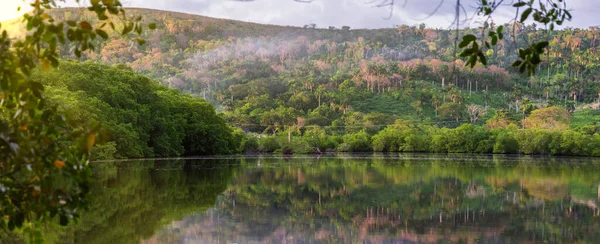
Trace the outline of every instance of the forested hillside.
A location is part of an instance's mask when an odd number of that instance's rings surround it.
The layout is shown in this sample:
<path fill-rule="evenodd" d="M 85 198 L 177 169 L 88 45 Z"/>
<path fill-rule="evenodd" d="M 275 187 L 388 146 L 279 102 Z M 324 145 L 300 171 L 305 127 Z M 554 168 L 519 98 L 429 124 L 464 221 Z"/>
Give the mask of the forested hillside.
<path fill-rule="evenodd" d="M 423 25 L 371 30 L 354 30 L 347 26 L 320 28 L 313 25 L 302 28 L 264 25 L 177 13 L 142 9 L 129 9 L 132 16 L 144 16 L 146 22 L 156 24 L 156 30 L 145 30 L 142 34 L 144 46 L 135 45 L 135 41 L 118 36 L 94 45 L 95 51 L 83 53 L 83 59 L 108 64 L 124 64 L 137 72 L 159 81 L 167 86 L 206 100 L 214 105 L 227 122 L 247 132 L 274 134 L 280 132 L 290 143 L 292 134 L 302 136 L 307 128 L 319 128 L 322 134 L 337 135 L 360 132 L 364 128 L 370 137 L 393 123 L 453 128 L 465 123 L 484 125 L 489 129 L 512 125 L 516 128 L 541 128 L 525 120 L 536 109 L 557 106 L 569 113 L 566 125 L 550 125 L 547 129 L 576 128 L 597 122 L 595 108 L 600 96 L 600 57 L 598 51 L 600 28 L 594 27 L 585 30 L 568 28 L 550 32 L 531 26 L 505 25 L 505 38 L 487 50 L 488 66 L 466 67 L 457 55 L 454 31 L 430 29 Z M 517 58 L 514 51 L 532 41 L 549 40 L 550 46 L 534 76 L 527 77 L 510 66 Z M 53 9 L 51 14 L 58 19 L 78 15 L 94 24 L 93 20 L 78 9 Z M 481 29 L 464 29 L 459 33 L 481 35 Z M 68 43 L 63 48 L 65 58 L 75 58 L 68 55 Z M 559 108 L 558 117 L 564 116 Z"/>
<path fill-rule="evenodd" d="M 572 109 L 577 105 L 594 102 L 598 99 L 600 68 L 598 50 L 600 31 L 596 26 L 586 30 L 568 29 L 551 32 L 538 30 L 533 26 L 505 26 L 506 38 L 487 52 L 490 58 L 488 67 L 478 66 L 473 69 L 466 68 L 460 60 L 454 65 L 455 50 L 454 31 L 430 29 L 423 25 L 418 27 L 400 26 L 394 29 L 354 30 L 347 26 L 323 29 L 308 26 L 304 28 L 263 25 L 184 14 L 142 9 L 131 9 L 130 14 L 146 16 L 145 21 L 156 23 L 158 29 L 144 33 L 146 44 L 139 48 L 132 39 L 114 38 L 97 46 L 95 52 L 84 53 L 84 59 L 112 64 L 124 63 L 136 71 L 157 79 L 166 85 L 203 98 L 215 104 L 230 122 L 250 131 L 261 132 L 268 127 L 296 123 L 296 118 L 302 117 L 307 125 L 329 126 L 337 120 L 337 125 L 346 123 L 349 112 L 360 112 L 366 115 L 377 112 L 390 116 L 389 122 L 397 118 L 414 121 L 421 121 L 430 118 L 434 121 L 448 121 L 459 117 L 459 121 L 468 122 L 466 106 L 477 105 L 485 108 L 504 109 L 519 114 L 526 102 L 539 107 L 557 105 Z M 533 78 L 518 74 L 510 65 L 516 58 L 515 50 L 526 43 L 545 39 L 550 41 L 549 51 Z M 439 109 L 446 103 L 459 103 L 464 111 L 458 115 L 448 116 Z M 80 13 L 75 9 L 54 9 L 52 15 L 67 18 Z M 481 34 L 478 29 L 461 30 L 461 35 L 466 33 Z M 512 30 L 518 42 L 513 44 Z M 483 117 L 489 117 L 494 113 L 485 113 Z M 374 122 L 363 118 L 365 124 Z"/>

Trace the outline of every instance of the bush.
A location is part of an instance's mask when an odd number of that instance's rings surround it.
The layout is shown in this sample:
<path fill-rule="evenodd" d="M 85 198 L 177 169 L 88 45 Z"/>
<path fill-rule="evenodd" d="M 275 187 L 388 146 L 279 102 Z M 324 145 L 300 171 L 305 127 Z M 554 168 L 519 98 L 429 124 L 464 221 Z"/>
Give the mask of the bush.
<path fill-rule="evenodd" d="M 344 143 L 348 145 L 347 146 L 348 151 L 353 152 L 367 152 L 372 151 L 371 140 L 371 139 L 365 130 L 361 130 L 361 131 L 354 133 L 348 134 L 344 136 Z"/>
<path fill-rule="evenodd" d="M 378 133 L 372 137 L 372 145 L 373 151 L 380 152 L 391 152 L 398 151 L 400 147 L 399 142 L 402 136 L 400 132 L 396 127 L 391 127 L 391 126 L 382 130 Z"/>
<path fill-rule="evenodd" d="M 249 152 L 254 152 L 259 151 L 259 141 L 257 137 L 253 135 L 249 135 L 246 139 L 242 145 L 242 152 L 248 153 Z"/>
<path fill-rule="evenodd" d="M 91 154 L 91 160 L 110 160 L 115 159 L 115 155 L 117 151 L 115 142 L 109 142 L 101 144 L 97 144 L 92 147 Z"/>
<path fill-rule="evenodd" d="M 328 135 L 318 128 L 305 131 L 302 137 L 292 137 L 291 143 L 287 141 L 287 134 L 281 134 L 261 138 L 258 142 L 258 149 L 263 152 L 271 152 L 304 154 L 334 150 L 341 152 L 406 152 L 469 153 L 525 154 L 589 156 L 600 156 L 600 134 L 591 135 L 573 130 L 564 131 L 539 129 L 520 129 L 516 126 L 510 125 L 506 128 L 488 130 L 484 127 L 470 124 L 464 124 L 454 129 L 440 128 L 433 126 L 411 126 L 403 124 L 396 124 L 385 128 L 371 138 L 365 130 L 340 136 Z M 246 143 L 250 143 L 254 139 L 249 138 Z"/>
<path fill-rule="evenodd" d="M 506 131 L 501 131 L 498 135 L 495 142 L 493 149 L 493 153 L 506 154 L 515 154 L 519 153 L 519 145 L 513 134 L 513 133 Z"/>
<path fill-rule="evenodd" d="M 571 155 L 576 156 L 589 155 L 588 141 L 590 141 L 590 137 L 583 134 L 575 131 L 568 130 L 563 132 L 561 138 L 561 155 Z"/>
<path fill-rule="evenodd" d="M 437 132 L 431 136 L 431 147 L 430 147 L 432 152 L 443 153 L 449 152 L 448 151 L 449 135 L 450 129 L 444 128 L 440 129 L 435 131 Z"/>
<path fill-rule="evenodd" d="M 309 146 L 315 151 L 314 149 L 317 148 L 322 152 L 330 150 L 334 150 L 338 144 L 338 143 L 335 137 L 326 134 L 325 131 L 320 130 L 316 128 L 312 130 L 307 130 L 304 134 L 302 138 L 307 144 Z"/>
<path fill-rule="evenodd" d="M 258 144 L 258 150 L 261 152 L 269 152 L 267 153 L 273 152 L 279 149 L 281 149 L 281 144 L 279 139 L 275 136 L 266 136 L 259 139 Z"/>
<path fill-rule="evenodd" d="M 516 137 L 520 148 L 520 152 L 524 154 L 551 154 L 550 145 L 553 140 L 553 133 L 557 133 L 556 132 L 545 130 L 518 130 Z"/>

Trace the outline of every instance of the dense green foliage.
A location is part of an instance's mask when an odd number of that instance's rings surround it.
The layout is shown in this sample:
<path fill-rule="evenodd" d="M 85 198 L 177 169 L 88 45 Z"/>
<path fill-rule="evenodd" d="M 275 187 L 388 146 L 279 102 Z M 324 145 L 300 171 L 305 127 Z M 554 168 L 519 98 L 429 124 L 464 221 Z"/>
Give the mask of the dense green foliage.
<path fill-rule="evenodd" d="M 104 65 L 89 63 L 62 62 L 59 67 L 49 72 L 37 72 L 34 78 L 40 80 L 46 87 L 46 95 L 52 102 L 57 104 L 70 113 L 74 120 L 83 125 L 96 121 L 101 127 L 101 134 L 105 136 L 104 143 L 95 147 L 95 159 L 126 158 L 159 157 L 190 155 L 232 154 L 238 152 L 245 135 L 236 132 L 215 112 L 212 106 L 201 99 L 181 94 L 177 91 L 166 87 L 148 78 L 136 74 L 125 66 L 109 67 Z"/>
<path fill-rule="evenodd" d="M 0 229 L 22 231 L 28 234 L 31 243 L 44 243 L 44 237 L 39 229 L 42 224 L 55 220 L 62 225 L 67 225 L 71 219 L 77 219 L 87 204 L 91 172 L 89 165 L 90 153 L 95 142 L 97 134 L 94 127 L 76 124 L 68 115 L 49 103 L 44 94 L 44 86 L 32 77 L 32 72 L 38 67 L 46 71 L 53 67 L 57 67 L 60 54 L 59 46 L 68 44 L 70 48 L 62 53 L 71 53 L 79 57 L 83 51 L 96 49 L 93 43 L 99 37 L 104 39 L 108 38 L 104 29 L 118 30 L 109 16 L 120 19 L 122 36 L 135 31 L 138 35 L 142 33 L 141 17 L 131 21 L 124 11 L 119 1 L 90 1 L 89 13 L 97 20 L 97 26 L 92 26 L 89 22 L 70 19 L 55 19 L 47 12 L 58 5 L 55 0 L 35 0 L 26 2 L 31 6 L 32 10 L 20 18 L 24 32 L 22 38 L 15 38 L 0 26 L 0 191 L 3 195 L 0 199 Z"/>
<path fill-rule="evenodd" d="M 600 136 L 598 132 L 600 128 L 596 125 L 588 125 L 565 130 L 567 123 L 563 123 L 554 117 L 538 118 L 540 114 L 548 110 L 561 112 L 556 108 L 552 107 L 547 109 L 537 110 L 524 121 L 530 121 L 533 117 L 538 119 L 538 123 L 531 125 L 525 123 L 525 129 L 513 121 L 504 121 L 500 113 L 489 119 L 486 126 L 463 124 L 455 128 L 447 128 L 434 125 L 411 124 L 400 121 L 377 132 L 367 133 L 368 129 L 357 132 L 349 132 L 342 136 L 318 127 L 301 129 L 294 131 L 290 141 L 287 134 L 283 132 L 258 139 L 259 146 L 254 150 L 266 152 L 299 153 L 321 153 L 327 151 L 358 152 L 421 152 L 444 153 L 481 153 L 545 155 L 600 156 Z"/>
<path fill-rule="evenodd" d="M 228 123 L 246 132 L 255 133 L 262 139 L 250 138 L 249 144 L 242 142 L 248 151 L 313 153 L 316 141 L 305 142 L 305 132 L 315 128 L 330 137 L 318 147 L 352 152 L 353 144 L 360 138 L 350 135 L 362 130 L 372 136 L 399 119 L 422 127 L 453 128 L 465 123 L 483 126 L 495 113 L 502 112 L 504 117 L 487 123 L 486 128 L 505 128 L 510 122 L 522 127 L 554 130 L 556 126 L 536 127 L 537 119 L 525 120 L 533 110 L 559 106 L 574 114 L 573 125 L 561 124 L 561 130 L 570 127 L 575 129 L 595 121 L 590 113 L 582 113 L 581 109 L 596 107 L 599 71 L 597 52 L 600 32 L 599 28 L 542 31 L 535 27 L 520 24 L 488 27 L 507 36 L 515 34 L 515 38 L 503 38 L 486 51 L 488 66 L 465 67 L 463 60 L 455 61 L 455 31 L 435 30 L 422 25 L 417 27 L 399 26 L 395 29 L 353 30 L 349 27 L 323 29 L 270 26 L 153 10 L 131 9 L 132 13 L 148 16 L 147 21 L 156 23 L 156 31 L 142 33 L 148 44 L 138 47 L 121 38 L 112 38 L 104 43 L 96 43 L 97 50 L 83 53 L 83 59 L 112 64 L 125 64 L 133 70 L 158 80 L 169 87 L 203 98 L 214 105 Z M 534 77 L 523 76 L 510 66 L 518 57 L 514 48 L 528 46 L 526 39 L 535 44 L 548 39 L 549 45 Z M 130 147 L 129 155 L 181 155 L 181 146 L 166 144 L 163 149 L 160 142 L 172 137 L 179 138 L 176 132 L 144 145 Z M 58 19 L 71 17 L 75 10 L 66 8 L 51 11 L 52 16 Z M 481 33 L 483 29 L 463 29 L 460 35 Z M 143 130 L 143 128 L 115 128 L 111 132 Z M 118 136 L 144 139 L 144 135 L 124 133 Z M 358 143 L 354 146 L 370 145 L 361 150 L 370 150 L 372 143 Z M 93 18 L 85 14 L 80 17 L 93 23 Z M 416 151 L 448 151 L 420 148 Z M 501 133 L 500 140 L 511 140 Z M 74 57 L 64 51 L 63 57 Z M 499 147 L 498 151 L 514 151 Z M 174 128 L 176 122 L 166 128 Z M 155 123 L 169 124 L 160 120 Z"/>
<path fill-rule="evenodd" d="M 454 127 L 471 119 L 465 114 L 459 117 L 447 113 L 440 115 L 438 109 L 461 108 L 443 104 L 451 102 L 461 104 L 466 108 L 473 105 L 484 107 L 490 112 L 504 108 L 514 117 L 523 117 L 523 108 L 532 107 L 561 106 L 571 111 L 583 104 L 596 102 L 597 97 L 599 71 L 597 50 L 600 43 L 600 32 L 598 28 L 543 31 L 534 26 L 506 25 L 502 29 L 506 37 L 512 36 L 514 30 L 516 44 L 511 37 L 498 40 L 496 45 L 486 51 L 488 66 L 465 67 L 463 61 L 455 61 L 454 31 L 430 29 L 423 25 L 417 27 L 400 26 L 395 29 L 353 30 L 349 27 L 323 29 L 270 26 L 153 10 L 131 9 L 132 13 L 148 16 L 147 21 L 158 23 L 155 31 L 142 34 L 148 44 L 137 48 L 122 38 L 112 38 L 104 43 L 98 43 L 96 51 L 83 53 L 83 59 L 112 64 L 125 64 L 136 71 L 158 80 L 170 87 L 202 97 L 223 111 L 227 121 L 246 131 L 258 132 L 283 130 L 296 123 L 296 118 L 303 118 L 306 125 L 335 126 L 357 126 L 345 123 L 353 112 L 367 113 L 380 112 L 400 119 L 420 122 L 428 118 L 442 126 Z M 509 66 L 518 58 L 515 50 L 541 41 L 550 41 L 534 77 L 526 77 Z M 53 10 L 52 15 L 59 19 L 74 15 L 75 9 Z M 460 35 L 481 33 L 482 29 L 460 29 Z M 483 114 L 481 122 L 488 118 L 490 114 Z M 497 26 L 487 26 L 497 31 Z M 72 57 L 65 51 L 64 57 Z"/>

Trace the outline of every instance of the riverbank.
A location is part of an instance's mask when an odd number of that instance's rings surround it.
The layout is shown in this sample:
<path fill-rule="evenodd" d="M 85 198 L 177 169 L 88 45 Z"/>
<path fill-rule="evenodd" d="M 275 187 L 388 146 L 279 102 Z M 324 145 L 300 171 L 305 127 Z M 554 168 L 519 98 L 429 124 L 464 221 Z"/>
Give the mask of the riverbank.
<path fill-rule="evenodd" d="M 245 152 L 256 152 L 282 154 L 311 154 L 326 152 L 414 152 L 439 153 L 511 154 L 569 156 L 587 156 L 596 157 L 600 156 L 600 136 L 597 132 L 598 128 L 594 125 L 572 129 L 521 129 L 515 126 L 491 129 L 481 126 L 464 124 L 456 128 L 440 128 L 436 126 L 424 125 L 393 125 L 375 133 L 370 133 L 366 130 L 340 135 L 329 133 L 323 128 L 308 128 L 303 131 L 299 130 L 291 135 L 285 132 L 278 133 L 266 136 L 250 136 L 245 145 Z"/>

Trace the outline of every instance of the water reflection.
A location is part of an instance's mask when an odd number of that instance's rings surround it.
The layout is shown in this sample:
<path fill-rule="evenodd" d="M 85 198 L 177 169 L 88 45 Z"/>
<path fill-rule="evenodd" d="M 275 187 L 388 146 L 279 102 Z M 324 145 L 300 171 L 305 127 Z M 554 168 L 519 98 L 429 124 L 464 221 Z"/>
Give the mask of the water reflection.
<path fill-rule="evenodd" d="M 221 195 L 215 206 L 207 211 L 194 214 L 172 223 L 153 237 L 144 241 L 148 243 L 201 242 L 221 243 L 226 242 L 244 243 L 261 242 L 273 243 L 338 242 L 365 242 L 370 243 L 393 242 L 501 242 L 600 242 L 598 211 L 598 185 L 600 181 L 597 164 L 581 159 L 510 158 L 456 158 L 444 156 L 436 159 L 416 157 L 383 159 L 375 158 L 341 159 L 337 158 L 247 159 L 235 173 L 225 193 Z"/>
<path fill-rule="evenodd" d="M 47 235 L 49 243 L 137 243 L 141 240 L 151 238 L 155 232 L 172 222 L 180 220 L 191 214 L 205 211 L 215 205 L 217 196 L 226 190 L 227 184 L 232 176 L 234 167 L 239 164 L 237 160 L 223 160 L 218 161 L 202 160 L 187 160 L 135 161 L 100 163 L 94 166 L 95 180 L 92 191 L 90 210 L 83 214 L 79 224 L 64 229 L 55 227 L 50 227 Z"/>
<path fill-rule="evenodd" d="M 49 228 L 48 239 L 50 243 L 306 243 L 320 242 L 329 243 L 467 242 L 501 243 L 510 242 L 567 242 L 600 243 L 599 178 L 600 161 L 590 159 L 437 155 L 353 156 L 349 158 L 333 157 L 312 157 L 290 158 L 271 157 L 231 158 L 164 161 L 141 161 L 100 163 L 95 168 L 96 179 L 89 212 L 83 215 L 80 223 L 67 229 Z"/>

